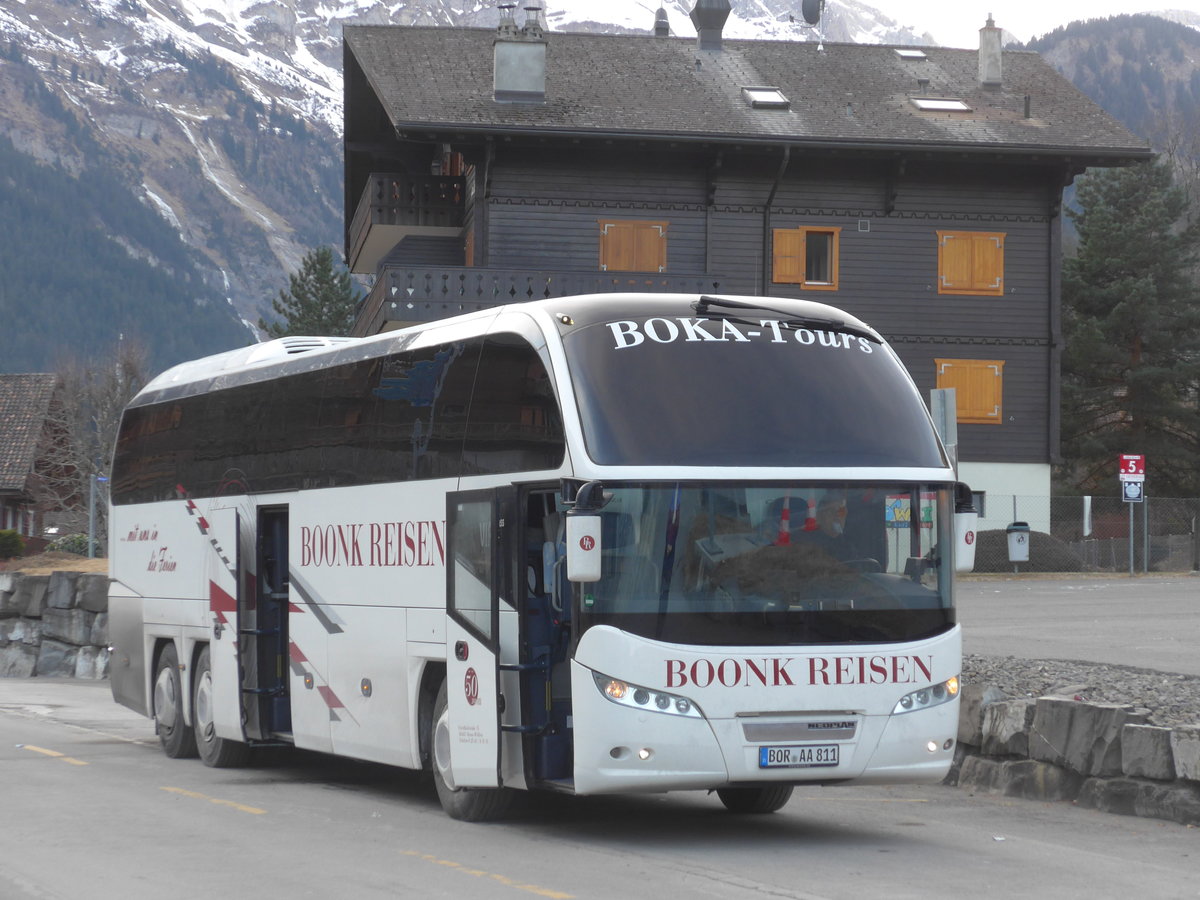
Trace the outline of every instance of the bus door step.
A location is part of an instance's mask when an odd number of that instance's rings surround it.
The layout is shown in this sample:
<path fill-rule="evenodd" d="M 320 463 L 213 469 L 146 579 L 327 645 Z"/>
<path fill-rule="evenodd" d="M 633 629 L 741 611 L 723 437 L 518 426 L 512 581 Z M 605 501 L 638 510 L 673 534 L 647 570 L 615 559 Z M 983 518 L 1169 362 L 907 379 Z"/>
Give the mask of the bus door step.
<path fill-rule="evenodd" d="M 551 661 L 547 658 L 527 663 L 503 663 L 498 665 L 499 670 L 504 671 L 524 672 L 529 671 L 549 671 L 551 667 Z"/>
<path fill-rule="evenodd" d="M 574 793 L 574 778 L 563 778 L 561 779 L 548 779 L 541 782 L 541 785 L 551 790 L 564 793 Z"/>

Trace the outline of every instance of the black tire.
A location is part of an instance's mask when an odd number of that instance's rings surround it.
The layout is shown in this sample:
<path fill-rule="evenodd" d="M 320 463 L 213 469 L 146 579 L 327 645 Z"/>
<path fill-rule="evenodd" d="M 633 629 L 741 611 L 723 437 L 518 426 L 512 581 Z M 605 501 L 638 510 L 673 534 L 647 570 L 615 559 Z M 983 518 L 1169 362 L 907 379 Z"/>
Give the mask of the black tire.
<path fill-rule="evenodd" d="M 167 756 L 174 759 L 195 757 L 197 753 L 192 727 L 185 723 L 182 682 L 177 653 L 173 644 L 168 643 L 161 652 L 156 669 L 153 691 L 153 717 L 162 748 Z"/>
<path fill-rule="evenodd" d="M 240 767 L 249 761 L 251 749 L 247 744 L 216 736 L 213 715 L 212 681 L 209 649 L 206 645 L 199 655 L 193 675 L 193 718 L 196 750 L 202 761 L 209 767 L 220 768 Z"/>
<path fill-rule="evenodd" d="M 717 790 L 717 795 L 726 808 L 732 813 L 745 814 L 766 814 L 776 812 L 787 804 L 793 792 L 793 785 L 771 785 L 752 788 L 723 788 Z"/>
<path fill-rule="evenodd" d="M 453 819 L 470 822 L 489 821 L 501 817 L 512 802 L 512 789 L 496 788 L 459 788 L 454 785 L 450 746 L 450 737 L 447 718 L 447 688 L 444 680 L 440 687 L 434 704 L 430 728 L 431 734 L 431 767 L 439 800 L 445 812 Z"/>

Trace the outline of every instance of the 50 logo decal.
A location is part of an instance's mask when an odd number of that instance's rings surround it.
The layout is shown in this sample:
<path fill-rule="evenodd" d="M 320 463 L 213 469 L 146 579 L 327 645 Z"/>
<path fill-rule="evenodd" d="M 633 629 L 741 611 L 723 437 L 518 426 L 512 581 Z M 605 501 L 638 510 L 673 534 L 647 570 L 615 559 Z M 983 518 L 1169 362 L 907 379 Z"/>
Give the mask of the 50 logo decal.
<path fill-rule="evenodd" d="M 480 701 L 479 696 L 479 681 L 477 673 L 473 667 L 469 667 L 466 672 L 464 682 L 464 692 L 468 705 L 473 706 L 478 705 Z"/>

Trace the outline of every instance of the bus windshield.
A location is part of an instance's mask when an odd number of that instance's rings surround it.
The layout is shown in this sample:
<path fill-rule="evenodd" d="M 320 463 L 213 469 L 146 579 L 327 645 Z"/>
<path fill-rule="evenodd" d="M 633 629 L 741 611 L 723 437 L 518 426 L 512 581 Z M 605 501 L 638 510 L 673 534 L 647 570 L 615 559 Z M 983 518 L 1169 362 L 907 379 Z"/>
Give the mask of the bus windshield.
<path fill-rule="evenodd" d="M 944 551 L 952 542 L 951 487 L 943 484 L 841 483 L 606 485 L 613 497 L 602 511 L 602 578 L 579 586 L 580 627 L 607 624 L 650 638 L 682 644 L 748 646 L 910 641 L 937 635 L 954 625 L 951 584 L 953 562 Z"/>
<path fill-rule="evenodd" d="M 665 465 L 786 467 L 809 466 L 947 467 L 923 402 L 891 349 L 850 329 L 808 327 L 761 313 L 738 319 L 697 316 L 621 316 L 629 310 L 614 309 L 609 320 L 584 324 L 564 336 L 588 456 L 601 465 Z"/>

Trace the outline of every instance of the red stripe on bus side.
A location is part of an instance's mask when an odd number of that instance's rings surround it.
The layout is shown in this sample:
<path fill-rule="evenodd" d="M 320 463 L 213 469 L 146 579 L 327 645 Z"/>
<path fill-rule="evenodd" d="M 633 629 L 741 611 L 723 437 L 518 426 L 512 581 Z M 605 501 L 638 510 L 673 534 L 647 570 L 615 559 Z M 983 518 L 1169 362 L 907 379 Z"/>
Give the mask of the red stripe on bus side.
<path fill-rule="evenodd" d="M 344 708 L 344 705 L 328 686 L 318 685 L 317 689 L 330 709 Z"/>
<path fill-rule="evenodd" d="M 210 610 L 218 615 L 220 621 L 228 623 L 225 613 L 236 613 L 236 599 L 214 582 L 210 581 L 209 587 L 210 593 Z"/>

